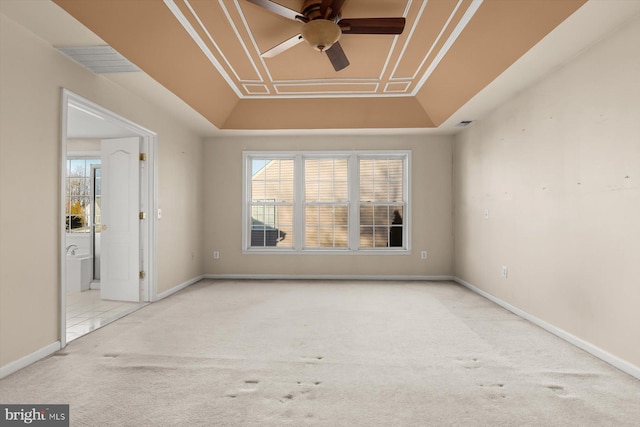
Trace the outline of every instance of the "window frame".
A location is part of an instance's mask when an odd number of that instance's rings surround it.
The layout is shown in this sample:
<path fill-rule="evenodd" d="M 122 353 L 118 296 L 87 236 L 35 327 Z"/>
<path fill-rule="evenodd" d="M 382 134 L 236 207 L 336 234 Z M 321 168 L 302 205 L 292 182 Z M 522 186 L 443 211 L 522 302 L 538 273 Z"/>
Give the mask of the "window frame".
<path fill-rule="evenodd" d="M 65 233 L 72 235 L 80 235 L 92 233 L 93 228 L 95 211 L 93 213 L 94 190 L 93 188 L 92 165 L 101 165 L 101 157 L 95 153 L 87 154 L 77 154 L 69 153 L 66 160 L 65 183 Z M 90 211 L 79 214 L 74 214 L 70 212 L 71 208 L 71 201 L 74 197 L 79 198 L 87 199 Z M 72 194 L 72 190 L 71 181 L 74 179 L 85 181 L 82 185 L 86 187 L 87 194 Z M 84 165 L 82 176 L 70 176 L 72 164 L 76 161 L 82 161 Z M 84 218 L 85 227 L 71 228 L 71 218 L 81 216 Z M 89 171 L 87 176 L 87 166 Z M 86 162 L 94 162 L 89 164 Z"/>
<path fill-rule="evenodd" d="M 308 254 L 313 255 L 322 254 L 337 255 L 411 255 L 411 231 L 412 227 L 411 216 L 411 150 L 328 150 L 326 151 L 243 151 L 242 218 L 242 254 Z M 347 159 L 348 215 L 348 243 L 346 248 L 338 247 L 319 248 L 315 247 L 308 248 L 304 246 L 305 234 L 304 222 L 305 196 L 304 192 L 305 184 L 304 159 L 337 159 L 340 158 Z M 389 159 L 401 159 L 403 163 L 403 222 L 402 247 L 360 247 L 360 185 L 359 160 L 372 158 Z M 293 184 L 294 188 L 293 205 L 293 243 L 291 247 L 251 247 L 251 208 L 252 160 L 280 160 L 290 159 L 294 161 Z"/>

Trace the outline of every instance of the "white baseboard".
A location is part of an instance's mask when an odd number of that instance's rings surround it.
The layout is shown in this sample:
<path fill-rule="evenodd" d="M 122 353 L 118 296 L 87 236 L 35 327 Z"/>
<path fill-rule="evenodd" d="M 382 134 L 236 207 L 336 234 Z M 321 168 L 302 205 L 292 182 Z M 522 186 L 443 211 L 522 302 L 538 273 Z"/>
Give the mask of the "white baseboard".
<path fill-rule="evenodd" d="M 154 301 L 158 301 L 167 297 L 193 284 L 203 279 L 206 276 L 200 275 L 169 289 L 156 295 Z"/>
<path fill-rule="evenodd" d="M 409 275 L 290 275 L 268 274 L 205 274 L 204 279 L 233 280 L 361 280 L 374 281 L 378 280 L 397 281 L 452 281 L 454 276 L 442 275 L 427 276 Z"/>
<path fill-rule="evenodd" d="M 61 349 L 61 342 L 57 341 L 46 346 L 34 352 L 0 367 L 0 379 L 10 375 L 15 372 L 39 360 L 52 354 Z"/>
<path fill-rule="evenodd" d="M 484 291 L 455 276 L 453 280 L 463 286 L 497 304 L 520 317 L 534 324 L 559 337 L 581 349 L 606 362 L 620 370 L 636 378 L 640 379 L 640 367 L 636 366 L 605 351 L 596 346 L 573 335 L 545 321 L 522 310 Z"/>

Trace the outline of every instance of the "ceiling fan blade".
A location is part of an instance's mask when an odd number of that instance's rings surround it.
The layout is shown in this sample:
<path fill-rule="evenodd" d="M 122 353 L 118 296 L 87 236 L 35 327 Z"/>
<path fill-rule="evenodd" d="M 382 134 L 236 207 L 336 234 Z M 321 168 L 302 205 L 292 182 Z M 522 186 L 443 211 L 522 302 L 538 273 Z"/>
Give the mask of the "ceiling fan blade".
<path fill-rule="evenodd" d="M 271 12 L 292 20 L 295 20 L 301 22 L 308 22 L 307 18 L 300 13 L 272 1 L 268 0 L 246 0 Z"/>
<path fill-rule="evenodd" d="M 399 18 L 365 18 L 343 19 L 338 22 L 343 34 L 401 34 L 404 29 L 406 20 L 403 16 Z"/>
<path fill-rule="evenodd" d="M 330 48 L 325 51 L 335 70 L 335 71 L 339 71 L 347 67 L 350 63 L 339 42 L 335 42 Z"/>
<path fill-rule="evenodd" d="M 293 47 L 298 44 L 304 40 L 301 34 L 297 34 L 297 35 L 285 41 L 262 53 L 261 56 L 264 58 L 271 58 Z"/>

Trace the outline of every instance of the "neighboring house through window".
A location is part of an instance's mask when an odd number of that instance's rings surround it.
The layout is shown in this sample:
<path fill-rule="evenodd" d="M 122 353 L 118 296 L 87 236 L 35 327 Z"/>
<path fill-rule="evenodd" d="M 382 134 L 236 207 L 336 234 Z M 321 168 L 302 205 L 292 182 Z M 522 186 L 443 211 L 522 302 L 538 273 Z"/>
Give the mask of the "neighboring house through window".
<path fill-rule="evenodd" d="M 285 159 L 253 158 L 251 164 L 250 208 L 251 213 L 250 226 L 250 247 L 255 248 L 276 247 L 292 247 L 293 231 L 293 203 L 294 199 L 293 178 L 293 159 Z"/>
<path fill-rule="evenodd" d="M 244 152 L 244 219 L 243 248 L 246 252 L 330 252 L 407 253 L 410 249 L 408 208 L 410 151 L 343 152 Z"/>

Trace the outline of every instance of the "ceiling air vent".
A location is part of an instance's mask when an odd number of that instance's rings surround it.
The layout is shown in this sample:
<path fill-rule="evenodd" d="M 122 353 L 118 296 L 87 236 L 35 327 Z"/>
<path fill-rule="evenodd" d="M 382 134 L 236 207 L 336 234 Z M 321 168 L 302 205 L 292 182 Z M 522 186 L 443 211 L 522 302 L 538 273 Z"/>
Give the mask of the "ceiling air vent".
<path fill-rule="evenodd" d="M 458 127 L 463 127 L 467 126 L 473 122 L 472 120 L 465 120 L 461 121 L 454 126 Z"/>
<path fill-rule="evenodd" d="M 68 56 L 95 73 L 99 74 L 129 72 L 137 72 L 141 70 L 126 59 L 114 49 L 106 44 L 102 46 L 59 47 L 57 49 Z"/>

